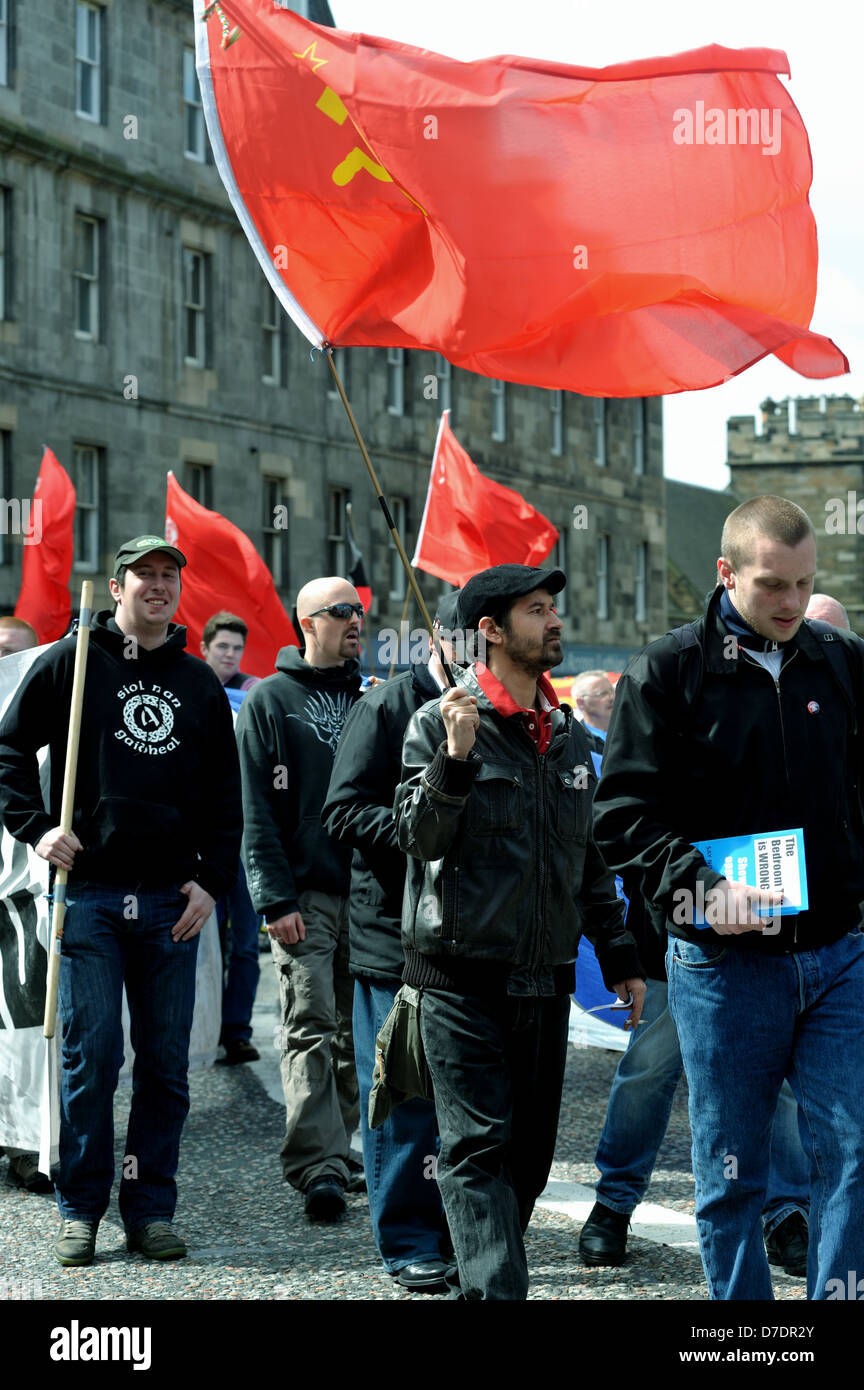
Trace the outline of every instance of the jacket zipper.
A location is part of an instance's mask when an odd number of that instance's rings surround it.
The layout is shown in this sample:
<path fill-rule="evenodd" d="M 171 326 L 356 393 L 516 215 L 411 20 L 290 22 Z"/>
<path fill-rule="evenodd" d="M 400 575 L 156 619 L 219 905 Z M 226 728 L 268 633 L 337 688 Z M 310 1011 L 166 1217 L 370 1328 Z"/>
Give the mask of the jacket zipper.
<path fill-rule="evenodd" d="M 791 784 L 785 738 L 785 728 L 783 718 L 779 676 L 798 654 L 797 649 L 792 654 L 789 661 L 780 667 L 780 671 L 776 677 L 760 663 L 748 658 L 751 664 L 765 670 L 773 682 L 776 694 L 781 737 L 781 744 L 787 789 L 791 792 Z M 797 944 L 797 931 L 799 914 L 796 914 L 793 930 L 793 944 Z"/>

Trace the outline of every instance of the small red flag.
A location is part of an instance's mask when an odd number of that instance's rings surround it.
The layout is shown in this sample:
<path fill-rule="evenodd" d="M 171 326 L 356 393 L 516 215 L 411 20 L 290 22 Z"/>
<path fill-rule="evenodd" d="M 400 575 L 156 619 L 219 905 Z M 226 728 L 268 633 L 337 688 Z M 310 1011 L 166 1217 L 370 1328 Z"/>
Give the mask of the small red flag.
<path fill-rule="evenodd" d="M 73 560 L 76 493 L 70 477 L 49 448 L 45 447 L 27 522 L 23 529 L 23 551 L 21 587 L 13 615 L 28 622 L 35 628 L 41 644 L 58 640 L 68 631 L 71 614 L 69 582 Z"/>
<path fill-rule="evenodd" d="M 790 72 L 785 53 L 763 47 L 738 50 L 717 46 L 592 69 L 507 55 L 465 63 L 394 41 L 321 27 L 268 0 L 220 0 L 219 11 L 197 8 L 197 62 L 206 119 L 217 166 L 249 242 L 286 310 L 312 343 L 418 348 L 440 352 L 455 365 L 490 377 L 598 396 L 643 396 L 703 388 L 726 380 L 771 352 L 805 377 L 827 377 L 849 371 L 845 356 L 828 338 L 808 332 L 816 294 L 817 232 L 807 197 L 813 171 L 806 128 L 778 74 Z"/>
<path fill-rule="evenodd" d="M 175 620 L 187 627 L 187 650 L 198 657 L 205 623 L 215 613 L 224 609 L 238 615 L 250 629 L 241 666 L 247 673 L 263 677 L 273 674 L 278 649 L 287 645 L 299 645 L 292 623 L 277 593 L 270 572 L 247 536 L 223 516 L 202 506 L 181 488 L 172 472 L 168 472 L 165 539 L 180 548 L 189 563 L 181 572 L 182 592 Z"/>
<path fill-rule="evenodd" d="M 412 565 L 459 587 L 478 571 L 502 563 L 538 565 L 548 556 L 558 537 L 557 529 L 517 492 L 483 475 L 449 429 L 449 410 L 442 415 L 433 461 L 427 498 Z"/>

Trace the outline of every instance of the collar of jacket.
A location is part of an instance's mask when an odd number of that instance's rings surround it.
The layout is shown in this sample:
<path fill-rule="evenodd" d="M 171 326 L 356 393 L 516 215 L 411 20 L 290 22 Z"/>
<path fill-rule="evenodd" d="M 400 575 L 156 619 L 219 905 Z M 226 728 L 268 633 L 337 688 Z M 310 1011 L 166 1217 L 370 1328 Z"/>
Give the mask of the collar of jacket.
<path fill-rule="evenodd" d="M 477 680 L 475 664 L 463 669 L 453 667 L 456 683 L 464 686 L 477 698 L 478 711 L 490 715 L 505 725 L 520 717 L 518 713 L 507 717 L 499 713 Z M 566 704 L 551 708 L 551 734 L 550 745 L 557 735 L 568 730 L 572 716 L 572 709 Z M 530 736 L 525 732 L 524 737 L 530 741 Z"/>
<path fill-rule="evenodd" d="M 290 645 L 279 650 L 276 662 L 276 670 L 316 686 L 355 686 L 359 691 L 360 683 L 360 662 L 355 658 L 349 658 L 344 663 L 331 667 L 317 668 L 307 663 L 296 646 Z"/>
<path fill-rule="evenodd" d="M 105 609 L 93 614 L 89 639 L 118 659 L 128 656 L 130 639 L 116 624 L 113 610 Z M 168 627 L 165 642 L 154 648 L 137 647 L 136 658 L 146 664 L 159 665 L 176 661 L 185 651 L 187 636 L 186 626 L 171 623 Z M 75 641 L 75 636 L 70 634 L 70 640 Z"/>
<path fill-rule="evenodd" d="M 720 614 L 720 600 L 725 590 L 719 584 L 709 597 L 702 623 L 702 640 L 706 669 L 713 674 L 733 677 L 739 669 L 739 660 L 729 660 L 725 653 L 728 649 L 726 644 L 730 633 Z M 795 636 L 780 646 L 789 648 L 790 652 L 796 649 L 811 660 L 825 663 L 827 659 L 818 642 L 810 630 L 805 618 Z"/>

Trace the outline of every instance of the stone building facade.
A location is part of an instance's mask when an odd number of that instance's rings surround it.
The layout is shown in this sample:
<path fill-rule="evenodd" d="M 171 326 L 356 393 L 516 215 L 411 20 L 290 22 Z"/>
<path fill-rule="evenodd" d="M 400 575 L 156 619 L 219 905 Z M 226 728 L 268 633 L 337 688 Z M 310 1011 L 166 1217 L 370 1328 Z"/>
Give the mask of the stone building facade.
<path fill-rule="evenodd" d="M 194 72 L 192 8 L 187 0 L 0 0 L 0 462 L 7 523 L 0 538 L 0 610 L 11 611 L 20 581 L 21 539 L 8 522 L 13 501 L 31 497 L 43 443 L 50 445 L 77 485 L 76 554 L 72 590 L 88 575 L 96 580 L 96 606 L 108 602 L 108 562 L 119 540 L 164 526 L 166 473 L 173 470 L 183 488 L 245 530 L 267 560 L 287 607 L 306 578 L 347 568 L 345 503 L 351 501 L 358 540 L 377 599 L 371 627 L 398 626 L 405 583 L 326 363 L 288 322 L 246 243 L 210 157 Z M 450 401 L 453 429 L 480 469 L 526 495 L 562 532 L 556 556 L 571 578 L 564 600 L 566 657 L 571 668 L 617 663 L 667 625 L 661 400 L 596 400 L 488 380 L 454 368 L 433 354 L 356 348 L 338 353 L 351 403 L 411 554 L 423 507 L 440 410 Z M 294 6 L 318 22 L 333 22 L 324 0 Z M 421 586 L 432 603 L 443 586 L 424 575 Z"/>
<path fill-rule="evenodd" d="M 759 433 L 752 416 L 729 418 L 727 429 L 731 489 L 740 502 L 763 493 L 777 493 L 797 503 L 807 512 L 817 533 L 819 564 L 816 588 L 837 598 L 847 607 L 853 629 L 864 632 L 864 410 L 860 401 L 846 395 L 763 401 Z"/>

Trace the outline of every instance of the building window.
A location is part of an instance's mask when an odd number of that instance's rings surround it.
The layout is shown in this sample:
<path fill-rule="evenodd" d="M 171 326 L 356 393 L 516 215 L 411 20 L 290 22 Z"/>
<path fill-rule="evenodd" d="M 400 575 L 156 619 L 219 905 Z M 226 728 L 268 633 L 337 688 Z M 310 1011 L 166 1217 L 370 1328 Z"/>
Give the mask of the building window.
<path fill-rule="evenodd" d="M 207 296 L 209 273 L 209 258 L 207 254 L 183 247 L 184 312 L 184 359 L 186 364 L 202 367 L 207 365 Z"/>
<path fill-rule="evenodd" d="M 11 489 L 11 458 L 12 436 L 11 432 L 3 430 L 0 434 L 0 482 L 3 498 L 9 499 Z M 5 528 L 0 531 L 0 565 L 6 565 L 12 563 L 11 547 L 8 543 Z M 26 524 L 26 518 L 23 514 L 24 510 L 22 506 L 22 524 Z"/>
<path fill-rule="evenodd" d="M 287 385 L 287 337 L 285 329 L 285 317 L 280 302 L 267 286 L 265 290 L 265 303 L 263 329 L 264 360 L 262 378 L 263 382 L 270 385 L 283 386 Z"/>
<path fill-rule="evenodd" d="M 104 469 L 104 450 L 96 446 L 76 443 L 73 447 L 73 464 L 72 479 L 76 493 L 74 536 L 74 570 L 92 573 L 99 571 L 100 547 L 100 484 Z"/>
<path fill-rule="evenodd" d="M 451 414 L 450 423 L 452 427 L 452 365 L 442 354 L 436 354 L 436 373 L 438 389 L 438 402 L 439 414 L 449 410 Z"/>
<path fill-rule="evenodd" d="M 212 465 L 208 463 L 192 462 L 187 462 L 184 467 L 185 483 L 185 489 L 192 498 L 205 508 L 212 509 L 213 500 L 212 485 Z"/>
<path fill-rule="evenodd" d="M 328 556 L 328 574 L 346 576 L 348 564 L 348 554 L 346 540 L 346 506 L 350 499 L 350 490 L 338 487 L 331 487 L 328 492 L 328 532 L 327 536 Z"/>
<path fill-rule="evenodd" d="M 635 588 L 635 620 L 638 624 L 647 622 L 647 586 L 648 564 L 648 548 L 647 543 L 643 542 L 637 546 L 636 555 Z"/>
<path fill-rule="evenodd" d="M 564 451 L 563 398 L 563 391 L 559 390 L 550 391 L 551 438 L 550 445 L 550 452 L 556 456 L 562 456 Z"/>
<path fill-rule="evenodd" d="M 569 535 L 568 524 L 565 522 L 559 526 L 559 535 L 550 557 L 551 563 L 550 568 L 557 568 L 562 570 L 564 574 L 568 577 L 568 539 Z M 556 608 L 559 616 L 566 616 L 568 609 L 568 599 L 569 577 L 568 581 L 560 592 L 554 596 Z"/>
<path fill-rule="evenodd" d="M 405 600 L 407 580 L 405 570 L 398 552 L 392 542 L 391 536 L 390 577 L 390 598 L 394 600 Z M 408 511 L 407 500 L 402 497 L 391 497 L 390 502 L 391 512 L 396 529 L 404 544 L 408 535 Z"/>
<path fill-rule="evenodd" d="M 11 299 L 12 273 L 11 236 L 11 206 L 12 194 L 10 189 L 0 187 L 0 320 L 12 318 Z"/>
<path fill-rule="evenodd" d="M 193 48 L 185 48 L 183 54 L 183 95 L 184 117 L 184 153 L 186 157 L 201 162 L 205 162 L 206 152 L 205 129 L 200 90 L 197 77 L 195 62 L 195 54 Z"/>
<path fill-rule="evenodd" d="M 492 400 L 492 414 L 491 437 L 494 442 L 505 442 L 507 437 L 506 428 L 506 391 L 505 382 L 493 379 L 490 384 Z"/>
<path fill-rule="evenodd" d="M 76 114 L 96 122 L 102 122 L 102 74 L 103 14 L 100 7 L 78 0 L 76 7 L 76 37 L 75 46 L 76 68 Z"/>
<path fill-rule="evenodd" d="M 0 85 L 9 86 L 11 67 L 11 50 L 10 33 L 11 25 L 10 6 L 11 0 L 0 0 Z"/>
<path fill-rule="evenodd" d="M 97 342 L 100 335 L 100 315 L 101 229 L 98 219 L 76 213 L 75 220 L 75 281 L 76 299 L 75 336 Z"/>
<path fill-rule="evenodd" d="M 598 467 L 607 467 L 606 440 L 606 400 L 602 398 L 594 398 L 592 403 L 593 413 L 594 443 L 594 459 Z"/>
<path fill-rule="evenodd" d="M 606 620 L 609 616 L 609 535 L 602 534 L 597 538 L 596 551 L 596 567 L 597 603 L 596 616 L 598 620 Z"/>
<path fill-rule="evenodd" d="M 387 412 L 400 417 L 404 412 L 404 397 L 405 375 L 404 348 L 387 348 Z"/>
<path fill-rule="evenodd" d="M 287 501 L 283 495 L 283 480 L 278 477 L 266 476 L 262 478 L 263 492 L 263 508 L 262 523 L 263 557 L 277 588 L 288 587 L 288 570 L 286 550 L 288 508 Z"/>
<path fill-rule="evenodd" d="M 633 463 L 634 473 L 638 475 L 644 475 L 645 471 L 645 403 L 643 398 L 631 400 L 631 407 L 633 438 Z"/>
<path fill-rule="evenodd" d="M 334 348 L 333 353 L 333 362 L 347 397 L 349 394 L 348 356 L 346 348 Z M 328 387 L 327 394 L 329 398 L 337 401 L 341 399 L 332 373 L 328 365 L 327 372 Z"/>

